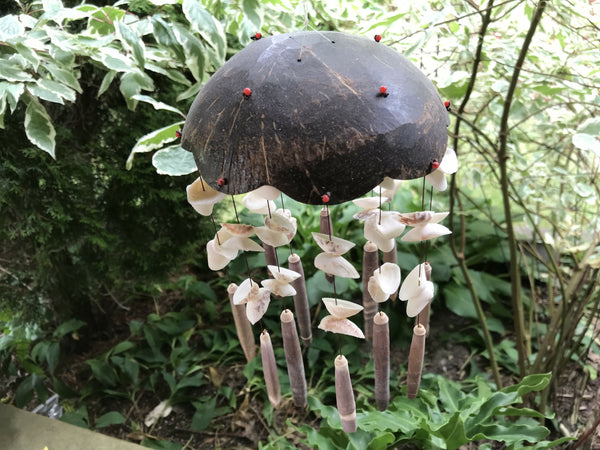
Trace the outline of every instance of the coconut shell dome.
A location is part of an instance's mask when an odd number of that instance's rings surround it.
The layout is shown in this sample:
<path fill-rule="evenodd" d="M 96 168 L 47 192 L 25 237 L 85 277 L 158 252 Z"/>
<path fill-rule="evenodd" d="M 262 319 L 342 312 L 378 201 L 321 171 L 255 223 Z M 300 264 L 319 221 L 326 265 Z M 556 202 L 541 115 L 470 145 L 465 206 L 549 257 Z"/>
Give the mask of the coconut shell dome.
<path fill-rule="evenodd" d="M 360 197 L 380 183 L 386 176 L 395 179 L 419 178 L 432 172 L 432 161 L 441 161 L 446 150 L 448 113 L 433 84 L 406 58 L 392 49 L 371 39 L 334 32 L 296 32 L 259 39 L 235 55 L 215 73 L 200 91 L 190 109 L 182 133 L 182 146 L 193 153 L 202 178 L 212 187 L 226 194 L 243 194 L 264 185 L 274 186 L 297 201 L 312 204 L 322 204 L 321 196 L 327 193 L 332 205 Z"/>

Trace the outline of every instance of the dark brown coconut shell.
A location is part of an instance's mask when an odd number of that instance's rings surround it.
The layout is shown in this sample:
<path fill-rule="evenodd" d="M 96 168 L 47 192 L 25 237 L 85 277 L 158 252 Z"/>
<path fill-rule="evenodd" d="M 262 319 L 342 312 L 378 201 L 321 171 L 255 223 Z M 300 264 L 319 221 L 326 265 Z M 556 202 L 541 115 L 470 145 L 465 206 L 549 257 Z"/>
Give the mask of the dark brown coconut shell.
<path fill-rule="evenodd" d="M 320 205 L 322 195 L 328 193 L 332 204 L 342 203 L 361 196 L 379 184 L 385 176 L 397 179 L 413 179 L 429 174 L 433 160 L 441 161 L 446 149 L 448 114 L 434 86 L 409 60 L 390 48 L 373 40 L 336 32 L 298 32 L 259 39 L 235 55 L 212 76 L 199 93 L 188 114 L 182 133 L 182 146 L 193 152 L 202 177 L 214 188 L 229 194 L 242 194 L 266 184 L 274 186 L 299 202 Z M 387 96 L 379 94 L 381 85 L 387 88 Z M 252 89 L 249 98 L 242 94 L 245 88 Z M 219 188 L 218 179 L 226 180 Z"/>

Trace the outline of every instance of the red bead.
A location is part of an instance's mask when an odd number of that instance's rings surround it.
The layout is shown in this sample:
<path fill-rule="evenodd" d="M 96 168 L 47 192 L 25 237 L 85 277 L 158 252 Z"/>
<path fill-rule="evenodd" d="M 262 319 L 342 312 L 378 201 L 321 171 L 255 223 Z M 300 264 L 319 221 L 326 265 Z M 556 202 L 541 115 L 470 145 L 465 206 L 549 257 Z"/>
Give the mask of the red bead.
<path fill-rule="evenodd" d="M 325 194 L 321 196 L 322 202 L 324 203 L 328 203 L 330 200 L 330 196 L 327 194 Z"/>
<path fill-rule="evenodd" d="M 382 86 L 379 88 L 379 92 L 382 94 L 386 94 L 387 92 L 387 88 L 384 86 Z"/>
<path fill-rule="evenodd" d="M 257 32 L 254 37 L 255 37 L 256 40 L 258 40 L 262 38 L 262 34 L 259 32 Z"/>
<path fill-rule="evenodd" d="M 435 170 L 439 168 L 440 164 L 437 160 L 433 160 L 431 164 L 432 169 Z"/>
<path fill-rule="evenodd" d="M 217 185 L 220 187 L 224 186 L 226 184 L 226 180 L 222 178 L 219 178 L 217 181 Z"/>
<path fill-rule="evenodd" d="M 374 39 L 376 42 L 380 42 L 382 38 L 382 36 L 378 34 L 377 33 L 374 37 Z"/>
<path fill-rule="evenodd" d="M 243 91 L 243 95 L 246 97 L 250 97 L 252 93 L 251 89 L 249 88 L 245 88 Z"/>
<path fill-rule="evenodd" d="M 451 103 L 450 101 L 446 101 L 445 100 L 444 105 L 446 108 L 450 107 Z"/>
<path fill-rule="evenodd" d="M 181 132 L 180 130 L 176 130 L 175 132 L 175 136 L 178 138 L 181 138 Z"/>

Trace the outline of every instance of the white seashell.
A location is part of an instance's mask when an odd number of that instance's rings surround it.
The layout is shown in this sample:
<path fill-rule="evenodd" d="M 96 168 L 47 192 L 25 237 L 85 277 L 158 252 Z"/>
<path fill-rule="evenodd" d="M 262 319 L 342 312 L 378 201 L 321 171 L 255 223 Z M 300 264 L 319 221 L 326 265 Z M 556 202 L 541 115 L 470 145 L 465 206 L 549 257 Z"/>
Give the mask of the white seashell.
<path fill-rule="evenodd" d="M 222 229 L 225 230 L 233 236 L 245 238 L 251 237 L 254 233 L 254 226 L 246 224 L 225 223 L 221 223 Z"/>
<path fill-rule="evenodd" d="M 246 237 L 232 237 L 227 240 L 223 243 L 221 247 L 225 249 L 232 249 L 245 251 L 249 251 L 264 252 L 264 248 L 260 245 L 251 239 Z"/>
<path fill-rule="evenodd" d="M 354 323 L 347 319 L 341 319 L 330 315 L 331 316 L 325 316 L 321 321 L 318 328 L 323 330 L 339 334 L 343 334 L 355 337 L 364 339 L 364 335 L 361 329 Z"/>
<path fill-rule="evenodd" d="M 429 174 L 424 177 L 436 190 L 441 191 L 445 191 L 448 186 L 445 173 L 438 168 Z"/>
<path fill-rule="evenodd" d="M 258 291 L 258 294 L 255 299 L 246 303 L 246 314 L 248 319 L 253 325 L 263 317 L 268 308 L 270 301 L 270 291 L 264 288 L 260 288 Z"/>
<path fill-rule="evenodd" d="M 276 247 L 288 244 L 291 241 L 287 238 L 290 236 L 284 233 L 271 230 L 264 226 L 262 227 L 256 227 L 255 232 L 256 234 L 262 242 L 272 246 Z"/>
<path fill-rule="evenodd" d="M 287 283 L 289 283 L 297 279 L 301 276 L 298 272 L 283 267 L 279 267 L 274 265 L 268 265 L 267 267 L 272 276 L 277 280 Z"/>
<path fill-rule="evenodd" d="M 342 255 L 355 246 L 353 242 L 346 240 L 333 236 L 329 237 L 329 235 L 322 233 L 313 232 L 312 235 L 314 239 L 319 246 L 324 252 L 328 254 L 340 256 Z"/>
<path fill-rule="evenodd" d="M 360 221 L 364 221 L 368 219 L 370 217 L 374 215 L 378 215 L 379 213 L 379 208 L 374 208 L 370 209 L 364 210 L 358 212 L 358 213 L 354 214 L 353 218 Z"/>
<path fill-rule="evenodd" d="M 260 286 L 257 282 L 247 278 L 239 285 L 235 292 L 232 300 L 234 305 L 237 305 L 246 303 L 249 301 L 254 300 L 258 297 L 259 293 Z"/>
<path fill-rule="evenodd" d="M 266 200 L 275 200 L 281 195 L 281 191 L 274 187 L 269 185 L 264 185 L 250 192 L 253 193 L 257 196 Z"/>
<path fill-rule="evenodd" d="M 412 226 L 416 226 L 430 222 L 434 215 L 434 211 L 416 211 L 418 212 L 406 213 L 399 213 L 400 219 L 405 225 Z"/>
<path fill-rule="evenodd" d="M 422 263 L 413 268 L 410 273 L 406 277 L 403 282 L 399 292 L 399 296 L 400 300 L 406 301 L 411 297 L 417 296 L 420 290 L 421 286 L 426 282 L 425 263 Z"/>
<path fill-rule="evenodd" d="M 386 203 L 392 200 L 387 197 L 381 197 L 381 202 L 378 194 L 377 196 L 365 197 L 357 199 L 351 200 L 355 205 L 363 209 L 369 209 L 378 208 L 381 203 Z"/>
<path fill-rule="evenodd" d="M 435 238 L 444 235 L 451 234 L 451 232 L 448 228 L 443 225 L 436 223 L 426 223 L 426 224 L 417 226 L 405 234 L 401 239 L 402 241 L 409 242 L 415 242 L 427 240 Z"/>
<path fill-rule="evenodd" d="M 437 170 L 440 170 L 446 174 L 451 174 L 456 173 L 459 167 L 456 153 L 452 148 L 447 148 L 445 154 L 440 163 L 440 165 Z"/>
<path fill-rule="evenodd" d="M 271 293 L 280 297 L 285 297 L 292 296 L 296 295 L 296 290 L 287 282 L 281 280 L 275 279 L 268 279 L 261 281 L 261 285 L 265 288 L 269 290 Z"/>
<path fill-rule="evenodd" d="M 326 307 L 326 308 L 331 315 L 338 318 L 347 318 L 352 316 L 363 310 L 363 306 L 359 304 L 349 301 L 340 299 L 330 298 L 323 298 L 322 300 Z"/>
<path fill-rule="evenodd" d="M 288 233 L 291 232 L 295 232 L 295 228 L 294 224 L 291 219 L 291 216 L 288 216 L 281 212 L 280 213 L 281 210 L 273 211 L 270 216 L 268 215 L 264 218 L 264 223 L 267 228 L 273 231 Z"/>
<path fill-rule="evenodd" d="M 246 208 L 252 212 L 259 214 L 268 214 L 269 210 L 274 211 L 276 210 L 276 205 L 274 201 L 268 200 L 256 193 L 256 190 L 250 192 L 242 199 L 242 203 Z"/>
<path fill-rule="evenodd" d="M 227 266 L 230 261 L 237 256 L 237 250 L 232 257 L 229 257 L 228 254 L 223 254 L 215 239 L 211 239 L 207 244 L 207 257 L 209 268 L 214 271 L 220 270 Z"/>
<path fill-rule="evenodd" d="M 395 240 L 394 238 L 387 238 L 383 236 L 378 225 L 378 216 L 373 216 L 368 218 L 365 222 L 364 229 L 364 235 L 365 239 L 374 243 L 378 248 L 384 252 L 390 251 L 394 248 Z"/>
<path fill-rule="evenodd" d="M 380 221 L 378 217 L 372 217 L 368 220 L 376 220 L 376 226 L 378 230 L 384 238 L 391 239 L 397 237 L 403 233 L 406 227 L 406 226 L 401 220 L 400 213 L 393 211 L 385 211 L 381 213 Z"/>
<path fill-rule="evenodd" d="M 408 298 L 407 311 L 407 317 L 414 317 L 422 311 L 430 302 L 433 297 L 434 293 L 434 284 L 430 281 L 425 281 L 421 286 L 420 293 L 416 296 Z"/>
<path fill-rule="evenodd" d="M 374 270 L 373 276 L 376 280 L 382 291 L 389 295 L 393 294 L 397 291 L 400 284 L 401 278 L 401 273 L 400 268 L 397 264 L 391 263 L 385 263 L 379 267 L 381 268 Z"/>
<path fill-rule="evenodd" d="M 388 177 L 385 177 L 378 187 L 373 190 L 376 194 L 380 194 L 380 187 L 381 189 L 381 196 L 389 198 L 389 202 L 394 197 L 401 186 L 402 180 L 393 179 Z"/>
<path fill-rule="evenodd" d="M 327 274 L 347 278 L 358 278 L 360 277 L 358 273 L 351 263 L 350 263 L 341 256 L 331 255 L 325 253 L 321 253 L 316 256 L 314 263 L 316 268 L 322 270 Z"/>
<path fill-rule="evenodd" d="M 367 287 L 370 295 L 373 301 L 380 303 L 384 302 L 388 299 L 390 295 L 383 291 L 378 281 L 374 276 L 370 276 Z"/>
<path fill-rule="evenodd" d="M 211 187 L 199 177 L 191 184 L 186 187 L 187 199 L 191 206 L 200 214 L 206 216 L 212 214 L 214 204 L 226 197 L 225 193 L 218 192 Z"/>
<path fill-rule="evenodd" d="M 438 223 L 449 215 L 449 212 L 440 212 L 438 213 L 433 213 L 433 217 L 430 219 L 429 223 L 434 224 Z"/>

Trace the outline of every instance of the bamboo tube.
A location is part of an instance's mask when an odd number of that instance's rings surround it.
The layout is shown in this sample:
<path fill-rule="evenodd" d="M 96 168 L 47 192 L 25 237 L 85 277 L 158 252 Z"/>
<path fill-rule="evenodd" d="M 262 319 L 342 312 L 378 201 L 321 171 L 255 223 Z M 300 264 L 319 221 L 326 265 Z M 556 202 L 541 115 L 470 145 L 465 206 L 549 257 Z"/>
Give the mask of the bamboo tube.
<path fill-rule="evenodd" d="M 343 355 L 339 355 L 335 359 L 334 363 L 335 367 L 335 386 L 337 407 L 340 417 L 343 431 L 347 433 L 355 432 L 357 428 L 356 415 L 356 411 L 354 395 L 352 388 L 347 359 Z"/>
<path fill-rule="evenodd" d="M 265 257 L 267 266 L 268 265 L 273 265 L 277 266 L 278 265 L 276 253 L 276 248 L 268 244 L 264 243 L 262 243 L 262 245 L 265 251 Z M 270 278 L 274 278 L 273 277 L 270 273 L 269 276 Z"/>
<path fill-rule="evenodd" d="M 384 252 L 383 257 L 383 262 L 386 263 L 390 263 L 397 264 L 397 250 L 396 241 L 394 241 L 394 245 L 393 249 L 388 252 Z M 390 294 L 390 300 L 394 301 L 397 297 L 398 292 L 394 292 L 391 296 Z"/>
<path fill-rule="evenodd" d="M 309 346 L 312 340 L 311 321 L 310 312 L 307 295 L 304 273 L 302 263 L 300 257 L 296 254 L 292 253 L 288 258 L 288 268 L 302 275 L 298 278 L 290 283 L 292 287 L 296 290 L 296 295 L 293 296 L 294 302 L 294 306 L 297 317 L 298 327 L 302 341 L 305 346 Z"/>
<path fill-rule="evenodd" d="M 281 400 L 280 386 L 272 344 L 269 333 L 264 329 L 260 337 L 262 365 L 264 374 L 265 382 L 267 389 L 268 397 L 270 402 L 274 408 L 278 407 Z"/>
<path fill-rule="evenodd" d="M 413 328 L 413 336 L 410 349 L 408 363 L 407 386 L 407 398 L 412 399 L 416 398 L 419 389 L 425 349 L 426 329 L 420 324 L 419 324 Z"/>
<path fill-rule="evenodd" d="M 304 367 L 296 326 L 293 313 L 288 308 L 282 312 L 280 317 L 282 334 L 288 374 L 293 398 L 294 402 L 297 407 L 304 407 L 306 404 L 307 394 L 307 390 Z"/>
<path fill-rule="evenodd" d="M 328 208 L 323 207 L 320 212 L 320 232 L 329 236 L 333 236 L 333 228 L 330 214 Z M 328 281 L 333 284 L 334 282 L 334 275 L 325 274 Z"/>
<path fill-rule="evenodd" d="M 228 287 L 227 290 L 231 306 L 235 325 L 239 341 L 248 362 L 252 360 L 256 354 L 256 344 L 251 325 L 245 313 L 245 305 L 233 305 L 233 296 L 238 287 L 235 283 L 231 283 Z"/>
<path fill-rule="evenodd" d="M 429 325 L 430 321 L 430 312 L 431 302 L 429 302 L 423 310 L 418 314 L 417 319 L 418 323 L 421 323 L 425 327 L 426 331 L 426 337 L 430 336 L 429 335 L 430 329 Z M 424 263 L 425 274 L 427 281 L 431 281 L 432 268 L 428 261 Z"/>
<path fill-rule="evenodd" d="M 373 319 L 373 342 L 374 364 L 375 397 L 377 406 L 380 411 L 386 410 L 389 403 L 390 395 L 389 387 L 390 357 L 389 324 L 389 318 L 384 312 L 378 312 Z"/>
<path fill-rule="evenodd" d="M 363 248 L 364 252 L 363 259 L 363 270 L 362 274 L 363 288 L 363 307 L 365 340 L 372 340 L 373 336 L 373 318 L 377 311 L 378 307 L 376 302 L 374 302 L 368 290 L 368 285 L 369 279 L 378 268 L 379 267 L 378 260 L 378 248 L 373 242 L 367 241 Z"/>

